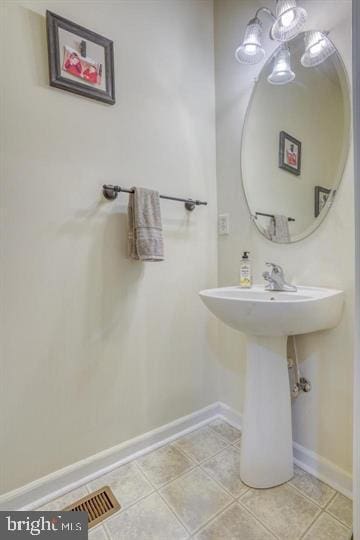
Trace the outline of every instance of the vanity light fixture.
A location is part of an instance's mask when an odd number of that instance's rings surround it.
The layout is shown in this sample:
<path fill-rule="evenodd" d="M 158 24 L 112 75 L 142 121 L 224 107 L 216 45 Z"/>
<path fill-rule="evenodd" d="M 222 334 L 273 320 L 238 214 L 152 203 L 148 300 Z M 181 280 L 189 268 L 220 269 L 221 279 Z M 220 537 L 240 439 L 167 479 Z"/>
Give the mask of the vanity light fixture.
<path fill-rule="evenodd" d="M 261 44 L 262 28 L 262 24 L 259 18 L 256 16 L 252 19 L 251 19 L 247 25 L 244 38 L 242 45 L 237 48 L 235 52 L 235 56 L 237 60 L 241 63 L 250 64 L 255 64 L 261 61 L 265 56 L 265 51 Z"/>
<path fill-rule="evenodd" d="M 301 58 L 301 64 L 305 67 L 312 67 L 316 66 L 320 64 L 335 52 L 335 48 L 333 44 L 327 36 L 327 34 L 319 31 L 310 31 L 306 33 L 304 38 L 305 42 L 305 51 Z"/>
<path fill-rule="evenodd" d="M 276 40 L 281 42 L 285 42 L 297 36 L 302 29 L 307 17 L 305 9 L 297 6 L 296 0 L 277 0 L 276 7 L 276 15 L 269 9 L 265 7 L 260 7 L 257 11 L 254 18 L 250 20 L 247 25 L 244 38 L 242 44 L 236 49 L 235 54 L 236 59 L 241 63 L 250 64 L 255 64 L 259 62 L 264 58 L 265 54 L 261 41 L 262 35 L 262 24 L 259 18 L 260 13 L 266 14 L 271 18 L 273 22 L 270 34 L 271 39 Z"/>
<path fill-rule="evenodd" d="M 296 0 L 276 0 L 275 15 L 269 8 L 261 7 L 256 11 L 255 16 L 248 22 L 242 44 L 236 49 L 235 54 L 237 61 L 244 64 L 253 65 L 263 60 L 265 56 L 265 51 L 262 44 L 263 26 L 259 17 L 260 13 L 267 14 L 272 20 L 272 25 L 270 31 L 270 38 L 283 44 L 275 56 L 273 70 L 267 81 L 273 84 L 285 84 L 294 80 L 295 75 L 290 66 L 290 50 L 285 44 L 296 37 L 302 30 L 307 18 L 307 13 L 305 9 L 297 5 Z M 304 67 L 313 67 L 320 64 L 335 52 L 335 48 L 326 33 L 318 31 L 308 31 L 305 35 L 305 51 L 301 58 L 301 62 Z"/>
<path fill-rule="evenodd" d="M 290 52 L 288 46 L 283 45 L 275 55 L 272 73 L 268 77 L 267 79 L 269 83 L 277 85 L 287 84 L 295 79 L 295 73 L 292 71 L 290 61 Z"/>

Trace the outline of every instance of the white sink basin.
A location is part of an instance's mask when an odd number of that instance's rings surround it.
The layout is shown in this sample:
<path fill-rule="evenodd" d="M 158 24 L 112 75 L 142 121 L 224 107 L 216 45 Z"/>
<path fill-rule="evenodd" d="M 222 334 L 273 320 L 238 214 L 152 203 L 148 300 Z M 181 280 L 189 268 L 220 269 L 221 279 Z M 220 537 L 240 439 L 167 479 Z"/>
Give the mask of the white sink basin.
<path fill-rule="evenodd" d="M 264 286 L 255 286 L 250 289 L 242 289 L 238 287 L 229 287 L 205 290 L 200 292 L 200 296 L 209 310 L 224 323 L 233 328 L 247 334 L 247 364 L 244 408 L 242 418 L 242 436 L 240 474 L 243 483 L 255 488 L 268 488 L 287 482 L 293 475 L 291 404 L 287 362 L 287 336 L 308 333 L 333 328 L 339 323 L 341 317 L 344 295 L 342 291 L 322 288 L 299 287 L 297 292 L 282 292 L 266 291 Z"/>
<path fill-rule="evenodd" d="M 238 287 L 226 287 L 201 291 L 200 295 L 204 303 L 213 314 L 223 322 L 234 329 L 253 335 L 272 336 L 284 336 L 304 334 L 335 327 L 339 322 L 341 316 L 343 303 L 343 292 L 338 290 L 310 287 L 299 287 L 297 292 L 283 292 L 265 291 L 263 286 L 255 286 L 250 289 L 242 289 Z"/>

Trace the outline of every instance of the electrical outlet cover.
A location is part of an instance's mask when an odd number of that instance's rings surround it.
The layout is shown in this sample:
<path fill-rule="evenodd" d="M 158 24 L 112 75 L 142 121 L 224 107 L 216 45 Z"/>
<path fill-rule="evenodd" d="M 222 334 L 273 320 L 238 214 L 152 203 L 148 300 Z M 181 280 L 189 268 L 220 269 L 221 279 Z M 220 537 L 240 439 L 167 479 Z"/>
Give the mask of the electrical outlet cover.
<path fill-rule="evenodd" d="M 230 231 L 230 229 L 229 214 L 219 214 L 218 219 L 218 234 L 221 235 L 228 235 Z"/>

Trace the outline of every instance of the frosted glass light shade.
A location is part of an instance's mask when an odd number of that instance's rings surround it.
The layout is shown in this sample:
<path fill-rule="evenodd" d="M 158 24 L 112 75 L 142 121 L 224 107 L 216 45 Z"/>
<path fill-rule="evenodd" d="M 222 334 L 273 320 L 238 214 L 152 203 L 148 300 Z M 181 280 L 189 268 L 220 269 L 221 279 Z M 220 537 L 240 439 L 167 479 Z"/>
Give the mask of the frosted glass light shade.
<path fill-rule="evenodd" d="M 313 67 L 319 65 L 335 52 L 335 47 L 325 34 L 321 32 L 317 31 L 310 31 L 305 34 L 305 51 L 301 58 L 301 62 L 304 67 Z"/>
<path fill-rule="evenodd" d="M 292 71 L 290 61 L 290 52 L 287 47 L 283 46 L 276 55 L 274 59 L 274 63 L 272 72 L 267 79 L 270 84 L 280 85 L 289 83 L 295 79 L 295 73 Z"/>
<path fill-rule="evenodd" d="M 262 29 L 262 25 L 259 19 L 257 17 L 251 20 L 250 20 L 246 28 L 244 39 L 242 45 L 237 48 L 235 52 L 235 56 L 237 60 L 241 63 L 248 64 L 255 64 L 261 61 L 265 57 L 265 52 L 263 48 L 261 43 Z"/>
<path fill-rule="evenodd" d="M 307 19 L 307 11 L 303 8 L 296 5 L 296 0 L 277 0 L 276 9 L 276 20 L 273 25 L 271 31 L 271 37 L 278 41 L 285 42 L 290 40 L 297 36 L 302 29 Z"/>

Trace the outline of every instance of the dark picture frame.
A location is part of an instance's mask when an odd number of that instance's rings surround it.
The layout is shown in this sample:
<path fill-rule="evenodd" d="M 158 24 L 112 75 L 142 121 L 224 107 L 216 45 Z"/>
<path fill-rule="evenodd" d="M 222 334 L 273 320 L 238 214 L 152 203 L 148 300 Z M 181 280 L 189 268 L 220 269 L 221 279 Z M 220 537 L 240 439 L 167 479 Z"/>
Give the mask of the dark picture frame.
<path fill-rule="evenodd" d="M 315 186 L 315 218 L 317 218 L 320 214 L 322 210 L 325 206 L 330 195 L 332 190 L 319 186 Z"/>
<path fill-rule="evenodd" d="M 279 167 L 295 175 L 299 176 L 301 173 L 301 151 L 302 143 L 294 137 L 282 130 L 279 137 Z"/>
<path fill-rule="evenodd" d="M 114 60 L 113 41 L 92 31 L 66 19 L 50 11 L 46 11 L 47 38 L 48 46 L 49 76 L 49 82 L 50 86 L 54 87 L 109 104 L 115 104 Z M 78 53 L 80 57 L 86 57 L 86 48 L 87 44 L 96 45 L 104 49 L 103 55 L 104 65 L 99 64 L 99 72 L 103 80 L 103 88 L 96 87 L 88 83 L 77 80 L 73 77 L 67 75 L 62 66 L 62 59 L 64 55 L 60 44 L 59 33 L 61 29 L 79 38 L 79 48 Z"/>

